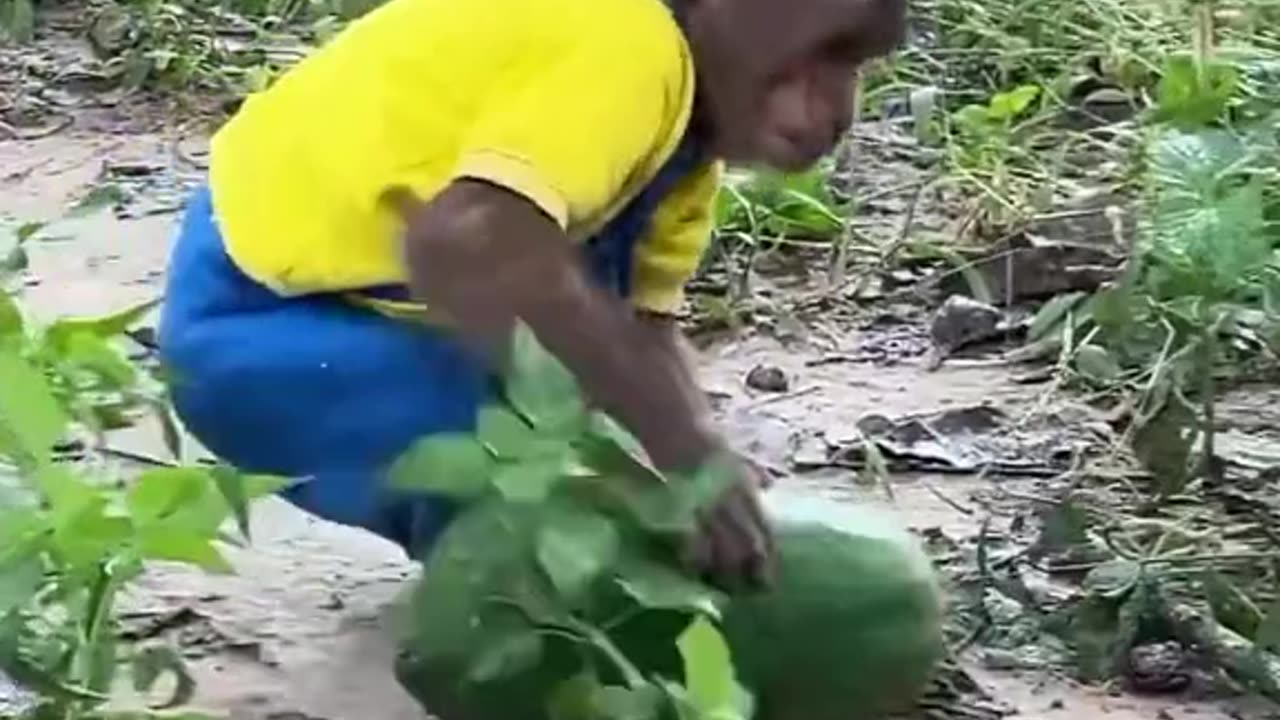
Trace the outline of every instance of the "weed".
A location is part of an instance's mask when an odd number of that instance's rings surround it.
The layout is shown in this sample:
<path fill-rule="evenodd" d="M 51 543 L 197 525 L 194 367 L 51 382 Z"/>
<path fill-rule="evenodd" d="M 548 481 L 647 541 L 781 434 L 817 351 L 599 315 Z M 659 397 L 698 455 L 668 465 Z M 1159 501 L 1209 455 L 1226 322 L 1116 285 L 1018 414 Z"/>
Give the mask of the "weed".
<path fill-rule="evenodd" d="M 243 537 L 248 537 L 248 501 L 282 487 L 274 478 L 244 476 L 224 467 L 160 467 L 126 480 L 101 452 L 103 432 L 133 423 L 142 412 L 154 413 L 164 421 L 170 446 L 177 453 L 178 441 L 159 380 L 130 361 L 118 345 L 121 337 L 152 306 L 148 303 L 100 318 L 59 320 L 45 327 L 32 327 L 10 291 L 0 297 L 0 670 L 39 695 L 22 718 L 136 718 L 158 716 L 189 701 L 195 688 L 174 649 L 159 645 L 133 646 L 122 643 L 115 609 L 122 592 L 154 561 L 179 562 L 220 573 L 231 570 L 217 543 L 235 540 L 221 530 L 224 521 L 234 517 Z M 25 225 L 15 231 L 3 268 L 11 273 L 26 264 L 22 245 L 39 232 L 39 225 Z M 175 689 L 165 697 L 153 696 L 158 679 L 173 676 Z M 124 678 L 133 693 L 122 694 Z"/>

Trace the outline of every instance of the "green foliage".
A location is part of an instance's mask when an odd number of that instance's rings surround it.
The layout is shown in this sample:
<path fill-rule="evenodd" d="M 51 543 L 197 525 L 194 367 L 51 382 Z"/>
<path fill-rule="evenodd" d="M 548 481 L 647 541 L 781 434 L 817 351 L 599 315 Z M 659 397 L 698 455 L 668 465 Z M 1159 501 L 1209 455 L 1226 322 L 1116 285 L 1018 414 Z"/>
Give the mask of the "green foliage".
<path fill-rule="evenodd" d="M 674 711 L 680 718 L 733 720 L 750 717 L 750 699 L 735 680 L 728 648 L 715 625 L 722 596 L 679 570 L 670 551 L 658 549 L 694 530 L 697 513 L 725 490 L 732 477 L 714 464 L 691 477 L 663 478 L 636 450 L 637 442 L 607 417 L 587 410 L 569 372 L 523 326 L 517 331 L 502 400 L 481 411 L 475 434 L 425 438 L 397 468 L 398 486 L 465 498 L 466 508 L 426 563 L 426 579 L 418 592 L 412 650 L 429 663 L 465 661 L 464 683 L 479 684 L 504 679 L 551 661 L 552 646 L 568 643 L 578 660 L 555 680 L 561 689 L 545 701 L 552 717 L 583 720 L 653 720 Z M 685 669 L 678 678 L 623 654 L 610 634 L 613 627 L 650 611 L 677 612 L 688 626 L 676 645 Z M 617 601 L 602 618 L 599 603 L 603 590 Z"/>
<path fill-rule="evenodd" d="M 9 40 L 19 43 L 29 42 L 34 38 L 35 28 L 35 13 L 34 0 L 0 0 L 0 43 Z"/>
<path fill-rule="evenodd" d="M 137 718 L 188 703 L 195 688 L 176 653 L 162 646 L 131 646 L 121 643 L 114 609 L 121 592 L 153 561 L 179 562 L 219 573 L 231 570 L 219 547 L 223 522 L 233 518 L 247 538 L 249 502 L 282 487 L 275 478 L 243 476 L 225 467 L 160 467 L 123 482 L 91 453 L 82 462 L 62 457 L 56 449 L 86 432 L 100 433 L 108 410 L 115 422 L 129 422 L 131 411 L 164 405 L 155 385 L 125 357 L 115 341 L 150 308 L 150 303 L 101 318 L 65 319 L 43 328 L 29 328 L 12 296 L 3 295 L 11 318 L 0 335 L 0 548 L 0 670 L 40 695 L 29 717 L 90 718 L 118 717 L 122 707 L 133 707 Z M 174 677 L 174 690 L 165 698 L 150 697 L 160 677 Z M 139 697 L 117 698 L 118 677 L 128 677 Z"/>
<path fill-rule="evenodd" d="M 841 231 L 845 210 L 829 189 L 829 171 L 820 167 L 804 173 L 790 175 L 768 172 L 737 174 L 728 176 L 717 199 L 715 225 L 719 233 L 743 233 L 754 239 L 831 240 Z"/>
<path fill-rule="evenodd" d="M 1256 100 L 1257 94 L 1246 92 L 1240 66 L 1220 59 L 1174 54 L 1166 61 L 1146 146 L 1143 185 L 1146 215 L 1136 256 L 1122 280 L 1084 302 L 1076 300 L 1047 304 L 1033 324 L 1038 334 L 1063 332 L 1066 356 L 1080 376 L 1095 385 L 1131 387 L 1139 392 L 1138 414 L 1132 436 L 1136 454 L 1156 475 L 1160 494 L 1177 493 L 1194 475 L 1211 470 L 1213 446 L 1213 399 L 1218 375 L 1242 358 L 1259 353 L 1274 354 L 1280 334 L 1277 299 L 1280 288 L 1280 262 L 1275 250 L 1280 240 L 1280 151 L 1274 125 L 1254 104 L 1250 113 L 1238 118 L 1233 110 Z M 1201 458 L 1193 462 L 1191 446 L 1201 445 Z"/>

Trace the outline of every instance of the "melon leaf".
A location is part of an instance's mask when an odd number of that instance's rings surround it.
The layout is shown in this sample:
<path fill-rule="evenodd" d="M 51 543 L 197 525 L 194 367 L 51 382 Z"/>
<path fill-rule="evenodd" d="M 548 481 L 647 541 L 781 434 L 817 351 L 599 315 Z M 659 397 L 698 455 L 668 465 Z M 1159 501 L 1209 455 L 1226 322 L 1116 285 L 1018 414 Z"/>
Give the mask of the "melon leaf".
<path fill-rule="evenodd" d="M 684 664 L 686 698 L 699 717 L 720 720 L 740 719 L 748 716 L 745 697 L 735 678 L 730 649 L 722 634 L 708 619 L 699 616 L 678 638 L 677 645 Z"/>
<path fill-rule="evenodd" d="M 488 489 L 494 462 L 485 447 L 474 435 L 458 433 L 427 436 L 415 443 L 410 450 L 395 462 L 390 473 L 391 484 L 398 489 L 435 492 L 459 499 L 472 499 L 481 495 Z"/>
<path fill-rule="evenodd" d="M 568 370 L 558 359 L 539 344 L 535 335 L 525 324 L 519 324 L 515 331 L 512 344 L 509 372 L 505 378 L 505 394 L 512 406 L 532 425 L 540 430 L 575 430 L 574 422 L 585 419 L 585 407 L 576 381 Z"/>
<path fill-rule="evenodd" d="M 555 506 L 539 534 L 537 544 L 537 557 L 541 567 L 562 597 L 570 603 L 576 603 L 602 571 L 616 562 L 621 544 L 618 530 L 608 518 L 588 509 L 566 504 Z"/>
<path fill-rule="evenodd" d="M 477 433 L 482 443 L 499 459 L 521 459 L 527 456 L 538 443 L 540 439 L 527 422 L 509 409 L 498 405 L 489 405 L 479 411 L 477 426 Z"/>
<path fill-rule="evenodd" d="M 623 564 L 616 582 L 625 592 L 643 607 L 653 609 L 665 609 L 691 611 L 715 619 L 720 619 L 720 606 L 725 600 L 724 596 L 711 588 L 688 577 L 667 566 L 653 562 L 635 559 Z"/>
<path fill-rule="evenodd" d="M 494 637 L 488 640 L 471 665 L 468 672 L 468 680 L 474 683 L 482 683 L 515 675 L 536 666 L 542 658 L 544 646 L 542 638 L 534 628 L 517 626 L 494 633 Z"/>

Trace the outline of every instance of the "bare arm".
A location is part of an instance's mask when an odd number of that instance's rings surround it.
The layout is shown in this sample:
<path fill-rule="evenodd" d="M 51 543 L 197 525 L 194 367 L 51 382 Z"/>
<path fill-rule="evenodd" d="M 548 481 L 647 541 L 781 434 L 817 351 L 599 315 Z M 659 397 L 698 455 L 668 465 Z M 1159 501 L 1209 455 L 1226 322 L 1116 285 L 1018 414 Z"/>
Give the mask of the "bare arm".
<path fill-rule="evenodd" d="M 407 222 L 406 253 L 414 295 L 451 315 L 464 339 L 491 353 L 499 351 L 517 317 L 528 323 L 541 342 L 574 372 L 589 398 L 629 427 L 660 467 L 677 470 L 694 468 L 721 446 L 708 424 L 705 406 L 684 363 L 674 353 L 674 335 L 641 321 L 627 304 L 590 283 L 576 250 L 562 230 L 532 203 L 506 190 L 481 182 L 459 181 L 427 204 L 403 195 L 397 201 Z"/>
<path fill-rule="evenodd" d="M 558 226 L 529 201 L 506 190 L 481 182 L 458 181 L 427 204 L 403 193 L 394 198 L 407 223 L 406 254 L 414 295 L 451 315 L 463 339 L 492 356 L 504 346 L 517 317 L 528 324 L 542 343 L 573 371 L 590 400 L 626 425 L 644 446 L 654 463 L 666 470 L 693 470 L 723 448 L 711 426 L 705 401 L 682 354 L 674 322 L 640 317 L 626 303 L 594 286 L 586 275 L 576 248 Z M 755 493 L 756 483 L 751 469 L 743 465 L 737 483 L 701 518 L 699 534 L 689 539 L 686 559 L 713 582 L 729 588 L 767 584 L 772 576 L 773 539 Z"/>

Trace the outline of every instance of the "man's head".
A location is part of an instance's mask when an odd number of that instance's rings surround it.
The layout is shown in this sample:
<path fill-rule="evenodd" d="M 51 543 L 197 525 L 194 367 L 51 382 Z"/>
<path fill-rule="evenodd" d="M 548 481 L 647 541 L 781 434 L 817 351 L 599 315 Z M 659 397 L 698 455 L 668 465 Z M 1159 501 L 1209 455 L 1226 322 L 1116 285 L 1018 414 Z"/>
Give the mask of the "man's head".
<path fill-rule="evenodd" d="M 698 72 L 698 118 L 718 155 L 732 163 L 762 164 L 788 171 L 804 169 L 834 147 L 851 122 L 856 72 L 865 61 L 888 53 L 900 42 L 905 27 L 905 0 L 683 0 L 688 35 Z"/>

